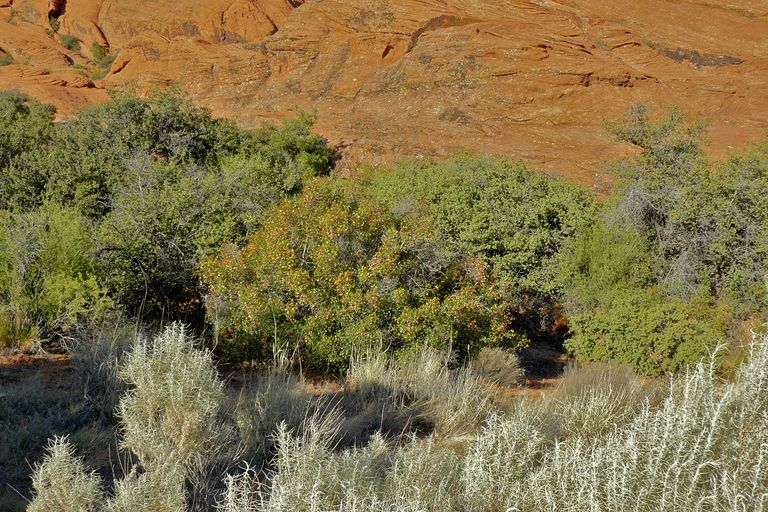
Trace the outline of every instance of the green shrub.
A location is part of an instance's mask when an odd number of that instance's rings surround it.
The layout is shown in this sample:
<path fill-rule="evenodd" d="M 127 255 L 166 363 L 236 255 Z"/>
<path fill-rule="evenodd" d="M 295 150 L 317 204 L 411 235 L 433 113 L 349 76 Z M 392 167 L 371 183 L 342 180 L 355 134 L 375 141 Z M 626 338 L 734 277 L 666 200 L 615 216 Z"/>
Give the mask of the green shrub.
<path fill-rule="evenodd" d="M 627 290 L 623 293 L 617 291 L 612 298 L 594 310 L 571 316 L 571 326 L 575 333 L 566 343 L 566 347 L 581 361 L 614 361 L 628 364 L 645 375 L 658 375 L 665 372 L 677 372 L 695 363 L 714 349 L 726 336 L 725 329 L 706 307 L 697 312 L 696 307 L 682 302 L 666 299 L 655 290 Z"/>
<path fill-rule="evenodd" d="M 0 67 L 7 66 L 13 63 L 13 59 L 10 55 L 3 53 L 0 57 Z"/>
<path fill-rule="evenodd" d="M 218 327 L 221 353 L 234 358 L 266 358 L 274 345 L 300 348 L 309 366 L 338 368 L 346 366 L 352 353 L 383 344 L 399 352 L 418 347 L 452 347 L 464 355 L 486 344 L 519 343 L 520 339 L 504 325 L 503 308 L 496 308 L 489 290 L 486 266 L 476 259 L 450 256 L 434 238 L 430 225 L 416 218 L 400 219 L 340 179 L 315 182 L 300 196 L 280 204 L 249 239 L 242 251 L 232 246 L 204 262 L 200 271 L 211 292 L 206 300 L 210 320 Z"/>
<path fill-rule="evenodd" d="M 0 169 L 5 169 L 13 159 L 26 152 L 45 145 L 52 135 L 53 131 L 54 108 L 49 105 L 44 105 L 25 96 L 14 92 L 0 92 Z M 9 189 L 15 185 L 15 178 L 4 171 L 0 176 L 0 208 L 6 208 L 10 196 Z"/>
<path fill-rule="evenodd" d="M 438 235 L 454 253 L 480 257 L 493 268 L 495 277 L 514 290 L 545 295 L 558 290 L 557 272 L 559 251 L 567 241 L 573 238 L 580 226 L 591 221 L 594 206 L 588 194 L 577 186 L 532 172 L 521 162 L 462 157 L 437 164 L 419 161 L 404 162 L 394 169 L 370 172 L 367 178 L 369 191 L 398 214 L 417 212 L 430 218 Z"/>
<path fill-rule="evenodd" d="M 61 44 L 67 49 L 72 51 L 79 52 L 81 48 L 79 40 L 76 36 L 63 34 L 60 37 Z"/>
<path fill-rule="evenodd" d="M 112 305 L 100 283 L 98 267 L 96 263 L 90 225 L 79 213 L 71 209 L 52 205 L 47 205 L 32 213 L 15 215 L 0 210 L 0 301 L 5 311 L 39 329 L 41 335 L 46 337 L 69 332 L 81 321 L 96 318 L 108 311 Z"/>
<path fill-rule="evenodd" d="M 566 294 L 569 313 L 569 326 L 573 333 L 565 346 L 581 361 L 614 361 L 628 364 L 641 373 L 652 375 L 677 371 L 695 363 L 725 339 L 727 324 L 704 302 L 696 304 L 665 296 L 663 286 L 656 283 L 649 241 L 641 232 L 601 217 L 600 223 L 575 244 L 570 260 L 572 275 Z"/>
<path fill-rule="evenodd" d="M 761 309 L 766 298 L 763 271 L 768 253 L 768 205 L 765 194 L 768 188 L 768 148 L 765 144 L 759 145 L 722 163 L 708 163 L 700 147 L 700 125 L 687 125 L 683 117 L 676 111 L 655 122 L 649 121 L 643 109 L 639 107 L 632 111 L 624 126 L 614 129 L 620 139 L 638 144 L 645 151 L 641 157 L 623 163 L 617 168 L 623 177 L 617 187 L 616 198 L 608 215 L 622 223 L 640 230 L 654 241 L 648 246 L 652 256 L 655 280 L 665 286 L 668 294 L 687 299 L 704 292 L 716 298 L 724 297 L 745 304 L 751 310 Z"/>
<path fill-rule="evenodd" d="M 620 177 L 612 197 L 604 203 L 596 225 L 583 231 L 569 251 L 563 280 L 569 283 L 565 296 L 573 337 L 566 345 L 582 360 L 616 360 L 630 364 L 638 371 L 649 374 L 679 370 L 693 363 L 726 339 L 732 325 L 761 311 L 765 304 L 765 269 L 768 265 L 768 158 L 765 144 L 717 165 L 708 162 L 700 147 L 701 125 L 687 124 L 677 110 L 657 121 L 650 121 L 643 107 L 635 107 L 614 130 L 621 140 L 636 144 L 644 151 L 640 157 L 616 164 Z"/>
<path fill-rule="evenodd" d="M 91 47 L 91 51 L 92 57 L 94 61 L 98 66 L 106 71 L 108 71 L 111 66 L 113 62 L 115 57 L 111 55 L 109 49 L 105 47 L 94 41 Z"/>

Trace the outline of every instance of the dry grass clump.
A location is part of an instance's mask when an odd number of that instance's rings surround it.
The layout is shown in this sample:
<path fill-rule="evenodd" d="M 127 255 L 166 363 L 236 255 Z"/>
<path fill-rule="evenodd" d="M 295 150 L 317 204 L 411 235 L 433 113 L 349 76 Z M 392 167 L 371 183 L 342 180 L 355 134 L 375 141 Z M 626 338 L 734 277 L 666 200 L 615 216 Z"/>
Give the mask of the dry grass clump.
<path fill-rule="evenodd" d="M 544 422 L 551 435 L 556 438 L 580 436 L 585 439 L 596 437 L 628 422 L 638 413 L 647 401 L 655 402 L 659 400 L 661 390 L 656 386 L 645 383 L 629 366 L 597 363 L 584 366 L 571 366 L 566 368 L 562 378 L 549 398 L 535 405 L 540 406 L 545 417 Z"/>
<path fill-rule="evenodd" d="M 433 350 L 424 350 L 403 361 L 396 361 L 383 354 L 375 354 L 352 360 L 345 384 L 345 409 L 357 411 L 360 416 L 367 410 L 382 413 L 375 416 L 381 431 L 395 432 L 396 419 L 406 419 L 412 427 L 417 422 L 443 436 L 459 436 L 477 430 L 485 418 L 494 410 L 494 392 L 468 368 L 454 370 L 449 367 L 449 361 L 445 355 Z M 403 429 L 408 425 L 400 425 Z"/>
<path fill-rule="evenodd" d="M 86 400 L 92 408 L 111 423 L 116 423 L 115 412 L 120 399 L 128 389 L 126 382 L 119 377 L 119 370 L 123 357 L 129 350 L 139 333 L 137 327 L 118 319 L 113 323 L 105 322 L 95 325 L 81 327 L 73 338 L 66 342 L 67 351 L 72 355 L 71 364 L 83 386 Z"/>
<path fill-rule="evenodd" d="M 18 309 L 11 306 L 0 307 L 0 350 L 7 351 L 20 351 L 25 353 L 33 351 L 38 344 L 39 332 L 39 328 Z"/>
<path fill-rule="evenodd" d="M 521 367 L 519 359 L 516 354 L 512 351 L 496 347 L 483 347 L 471 364 L 473 370 L 476 374 L 490 382 L 504 386 L 510 387 L 519 385 L 525 375 L 525 370 Z"/>
<path fill-rule="evenodd" d="M 58 387 L 53 390 L 46 386 L 42 379 L 16 383 L 12 380 L 4 381 L 0 376 L 0 458 L 0 510 L 9 511 L 23 510 L 24 503 L 17 494 L 17 490 L 25 494 L 29 484 L 29 462 L 43 457 L 47 441 L 55 436 L 72 433 L 83 420 L 78 404 L 79 390 L 75 387 Z"/>
<path fill-rule="evenodd" d="M 290 371 L 286 359 L 278 358 L 273 367 L 253 380 L 240 392 L 234 414 L 234 418 L 241 438 L 245 444 L 248 458 L 258 467 L 263 466 L 274 445 L 274 435 L 279 425 L 284 423 L 289 429 L 297 431 L 301 429 L 304 421 L 312 407 L 312 399 L 301 376 Z"/>

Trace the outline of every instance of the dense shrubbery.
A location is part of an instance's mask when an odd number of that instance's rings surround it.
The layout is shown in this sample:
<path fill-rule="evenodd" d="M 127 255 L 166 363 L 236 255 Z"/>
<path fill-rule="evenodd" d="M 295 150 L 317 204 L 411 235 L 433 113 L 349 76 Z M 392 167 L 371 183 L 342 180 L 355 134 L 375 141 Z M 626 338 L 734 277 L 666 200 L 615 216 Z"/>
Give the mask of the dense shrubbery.
<path fill-rule="evenodd" d="M 110 103 L 86 110 L 62 125 L 53 125 L 53 110 L 20 95 L 6 94 L 0 97 L 0 299 L 4 323 L 23 327 L 0 329 L 23 339 L 25 331 L 65 335 L 76 320 L 91 319 L 110 302 L 148 320 L 180 318 L 195 322 L 202 319 L 201 292 L 196 273 L 200 258 L 217 250 L 226 242 L 240 242 L 261 223 L 268 206 L 299 190 L 307 178 L 329 172 L 331 151 L 320 137 L 308 133 L 313 118 L 303 115 L 279 128 L 267 126 L 257 131 L 243 131 L 172 94 L 160 94 L 144 99 L 128 94 L 114 97 Z M 12 339 L 0 343 L 18 345 Z"/>
<path fill-rule="evenodd" d="M 411 213 L 429 219 L 436 235 L 451 253 L 478 257 L 492 267 L 495 280 L 510 293 L 551 294 L 559 291 L 558 274 L 560 250 L 583 226 L 592 220 L 594 205 L 586 191 L 570 183 L 533 173 L 521 162 L 464 157 L 437 164 L 420 161 L 405 162 L 393 169 L 368 172 L 364 178 L 368 190 L 399 216 Z"/>
<path fill-rule="evenodd" d="M 693 363 L 729 337 L 729 329 L 738 321 L 763 310 L 768 292 L 768 148 L 763 144 L 717 165 L 707 161 L 700 146 L 700 126 L 686 124 L 680 114 L 674 110 L 666 117 L 652 123 L 642 107 L 637 107 L 614 130 L 619 138 L 637 145 L 644 151 L 639 158 L 622 162 L 616 167 L 620 178 L 613 196 L 606 201 L 595 225 L 580 235 L 569 262 L 567 295 L 573 336 L 566 345 L 583 360 L 618 360 L 633 364 L 638 370 L 651 374 L 678 370 Z"/>
<path fill-rule="evenodd" d="M 365 176 L 366 188 L 399 215 L 414 215 L 428 219 L 437 238 L 448 252 L 478 258 L 488 265 L 497 303 L 503 304 L 510 327 L 530 340 L 558 345 L 564 333 L 555 331 L 555 326 L 563 315 L 559 299 L 564 283 L 560 281 L 563 250 L 579 231 L 590 225 L 594 218 L 595 206 L 586 191 L 575 185 L 531 172 L 521 162 L 464 157 L 435 164 L 417 161 L 405 162 L 394 169 L 369 173 Z"/>
<path fill-rule="evenodd" d="M 222 347 L 251 356 L 270 352 L 274 344 L 301 348 L 308 364 L 344 366 L 353 353 L 375 347 L 407 351 L 418 347 L 451 348 L 463 357 L 488 344 L 515 348 L 527 343 L 526 322 L 552 308 L 558 290 L 559 252 L 581 224 L 589 222 L 593 206 L 584 192 L 574 187 L 538 176 L 518 165 L 467 157 L 438 165 L 408 163 L 394 170 L 381 170 L 359 183 L 328 179 L 312 184 L 302 195 L 278 206 L 241 251 L 231 247 L 203 264 L 203 275 L 210 286 L 209 311 L 223 338 Z"/>
<path fill-rule="evenodd" d="M 68 338 L 79 324 L 97 322 L 114 308 L 148 322 L 181 319 L 201 328 L 212 323 L 218 354 L 233 361 L 268 358 L 275 347 L 296 349 L 306 363 L 317 368 L 343 368 L 353 354 L 375 347 L 403 354 L 426 347 L 449 348 L 463 360 L 485 346 L 518 348 L 533 342 L 562 343 L 581 360 L 619 360 L 648 375 L 680 370 L 698 360 L 766 307 L 768 257 L 768 145 L 758 146 L 723 163 L 710 163 L 701 150 L 701 126 L 688 124 L 677 111 L 653 122 L 639 106 L 612 129 L 621 140 L 637 145 L 643 154 L 616 164 L 618 180 L 610 197 L 597 204 L 579 187 L 530 172 L 522 163 L 462 156 L 440 163 L 406 161 L 390 168 L 368 169 L 352 180 L 329 176 L 332 154 L 323 140 L 309 131 L 313 118 L 304 114 L 278 128 L 244 131 L 171 93 L 142 98 L 127 93 L 54 126 L 52 109 L 19 95 L 4 93 L 0 103 L 0 346 L 29 349 L 37 342 Z"/>

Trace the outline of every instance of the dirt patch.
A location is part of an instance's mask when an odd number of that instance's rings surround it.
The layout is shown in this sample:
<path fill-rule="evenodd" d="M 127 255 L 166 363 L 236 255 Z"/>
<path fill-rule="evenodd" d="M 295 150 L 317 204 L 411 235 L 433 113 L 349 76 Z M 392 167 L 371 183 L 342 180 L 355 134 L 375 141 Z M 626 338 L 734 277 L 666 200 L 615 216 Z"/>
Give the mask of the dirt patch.
<path fill-rule="evenodd" d="M 71 384 L 75 374 L 71 371 L 71 358 L 67 355 L 46 355 L 38 356 L 21 354 L 10 356 L 0 356 L 0 396 L 3 395 L 4 387 L 11 384 L 22 383 L 27 380 L 33 380 L 37 382 L 42 382 L 49 386 L 65 386 Z"/>

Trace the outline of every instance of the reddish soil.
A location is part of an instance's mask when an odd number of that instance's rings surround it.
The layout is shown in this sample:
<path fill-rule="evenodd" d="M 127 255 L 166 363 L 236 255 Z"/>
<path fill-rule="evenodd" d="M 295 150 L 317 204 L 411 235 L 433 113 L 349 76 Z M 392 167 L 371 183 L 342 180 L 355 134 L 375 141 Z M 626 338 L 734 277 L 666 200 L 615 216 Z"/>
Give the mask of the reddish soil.
<path fill-rule="evenodd" d="M 28 355 L 16 355 L 12 356 L 0 356 L 0 398 L 6 386 L 23 386 L 26 382 L 42 384 L 49 389 L 64 388 L 74 385 L 76 376 L 71 369 L 69 356 L 61 355 L 32 356 Z"/>

